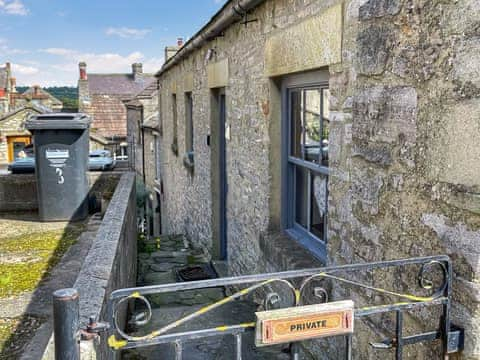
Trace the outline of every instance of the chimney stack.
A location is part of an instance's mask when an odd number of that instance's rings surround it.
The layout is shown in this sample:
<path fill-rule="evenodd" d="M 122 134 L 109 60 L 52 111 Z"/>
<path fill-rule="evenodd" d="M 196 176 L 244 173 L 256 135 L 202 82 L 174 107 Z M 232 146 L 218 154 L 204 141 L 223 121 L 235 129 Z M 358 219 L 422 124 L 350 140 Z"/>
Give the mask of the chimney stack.
<path fill-rule="evenodd" d="M 133 63 L 132 66 L 132 73 L 134 77 L 135 81 L 136 80 L 138 76 L 142 75 L 143 71 L 143 67 L 142 63 Z"/>
<path fill-rule="evenodd" d="M 34 95 L 37 96 L 39 95 L 39 91 L 40 87 L 39 85 L 34 85 L 33 87 L 34 91 Z"/>
<path fill-rule="evenodd" d="M 12 93 L 16 93 L 17 92 L 16 89 L 16 78 L 12 77 L 10 79 L 10 83 L 11 91 Z"/>
<path fill-rule="evenodd" d="M 87 64 L 84 62 L 80 62 L 79 65 L 79 79 L 82 80 L 87 80 L 87 74 L 86 70 Z"/>
<path fill-rule="evenodd" d="M 184 39 L 182 37 L 178 37 L 177 40 L 177 45 L 180 49 L 182 47 L 184 43 Z"/>

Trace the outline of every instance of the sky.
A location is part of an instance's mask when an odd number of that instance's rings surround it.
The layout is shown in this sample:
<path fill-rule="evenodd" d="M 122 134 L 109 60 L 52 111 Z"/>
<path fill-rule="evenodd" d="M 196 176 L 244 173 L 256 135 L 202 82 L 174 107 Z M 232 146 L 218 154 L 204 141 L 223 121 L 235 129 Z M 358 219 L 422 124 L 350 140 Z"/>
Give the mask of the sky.
<path fill-rule="evenodd" d="M 215 13 L 224 4 L 224 0 L 0 0 L 0 65 L 9 61 L 12 65 L 12 75 L 17 78 L 17 86 L 29 86 L 37 84 L 43 86 L 76 86 L 78 78 L 78 63 L 84 60 L 87 64 L 87 72 L 114 73 L 126 73 L 131 71 L 131 64 L 135 62 L 143 62 L 145 72 L 156 72 L 164 62 L 164 46 L 175 44 L 177 37 L 189 38 L 197 32 Z"/>

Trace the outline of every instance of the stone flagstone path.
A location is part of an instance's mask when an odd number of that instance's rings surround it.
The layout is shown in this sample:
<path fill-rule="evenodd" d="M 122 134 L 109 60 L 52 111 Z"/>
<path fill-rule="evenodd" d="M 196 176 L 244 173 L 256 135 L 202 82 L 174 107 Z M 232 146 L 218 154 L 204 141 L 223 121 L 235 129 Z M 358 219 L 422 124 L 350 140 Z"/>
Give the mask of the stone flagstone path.
<path fill-rule="evenodd" d="M 157 240 L 146 241 L 139 247 L 138 280 L 138 286 L 155 285 L 176 282 L 177 278 L 175 270 L 190 265 L 205 264 L 209 262 L 205 255 L 194 250 L 189 247 L 183 236 L 163 236 Z M 151 322 L 144 327 L 130 329 L 134 335 L 143 335 L 172 322 L 204 306 L 219 300 L 225 297 L 224 288 L 213 288 L 192 291 L 188 291 L 158 295 L 152 295 L 148 297 L 153 309 Z M 174 332 L 236 324 L 253 321 L 256 305 L 250 301 L 235 301 L 202 316 L 191 323 L 178 327 Z M 196 341 L 183 343 L 183 360 L 226 360 L 235 358 L 235 345 L 233 336 L 219 336 Z M 242 336 L 243 359 L 277 360 L 290 360 L 290 355 L 281 351 L 280 347 L 259 350 L 255 348 L 253 331 Z M 159 359 L 166 360 L 175 359 L 174 345 L 167 344 L 132 350 L 124 351 L 122 355 L 123 360 L 140 359 Z"/>

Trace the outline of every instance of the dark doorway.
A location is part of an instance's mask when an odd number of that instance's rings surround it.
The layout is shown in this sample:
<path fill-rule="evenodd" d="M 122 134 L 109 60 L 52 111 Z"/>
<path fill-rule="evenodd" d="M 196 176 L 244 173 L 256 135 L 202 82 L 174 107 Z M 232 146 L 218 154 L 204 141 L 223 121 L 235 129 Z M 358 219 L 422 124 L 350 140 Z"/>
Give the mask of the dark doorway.
<path fill-rule="evenodd" d="M 212 114 L 211 133 L 211 149 L 212 159 L 211 168 L 212 178 L 212 203 L 213 207 L 212 212 L 213 254 L 214 258 L 221 260 L 227 260 L 227 199 L 228 185 L 226 165 L 226 140 L 225 136 L 226 110 L 226 99 L 224 89 L 216 89 L 212 91 L 211 114 Z"/>

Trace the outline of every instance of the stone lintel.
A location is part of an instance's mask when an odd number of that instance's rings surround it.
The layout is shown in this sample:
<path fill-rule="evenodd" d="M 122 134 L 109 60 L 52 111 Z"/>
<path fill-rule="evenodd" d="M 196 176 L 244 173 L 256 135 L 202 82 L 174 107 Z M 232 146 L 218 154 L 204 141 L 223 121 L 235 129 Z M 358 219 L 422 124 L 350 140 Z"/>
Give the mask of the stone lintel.
<path fill-rule="evenodd" d="M 207 69 L 208 84 L 208 88 L 215 88 L 224 87 L 228 86 L 229 72 L 228 63 L 228 59 L 224 59 L 214 63 L 208 64 Z"/>
<path fill-rule="evenodd" d="M 341 62 L 342 32 L 342 5 L 340 4 L 327 9 L 320 14 L 316 15 L 288 28 L 280 30 L 267 38 L 265 48 L 265 75 L 270 77 L 309 70 L 316 69 Z"/>

